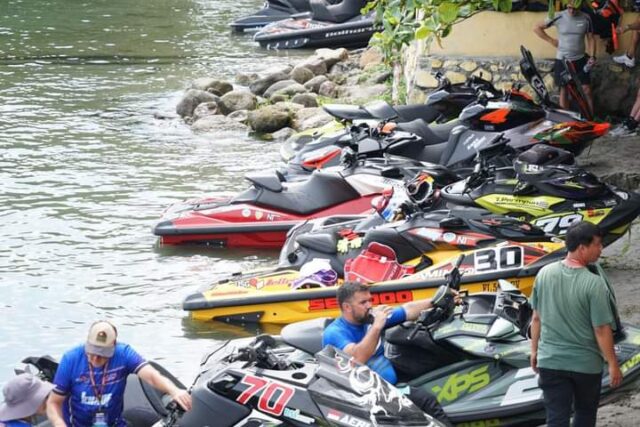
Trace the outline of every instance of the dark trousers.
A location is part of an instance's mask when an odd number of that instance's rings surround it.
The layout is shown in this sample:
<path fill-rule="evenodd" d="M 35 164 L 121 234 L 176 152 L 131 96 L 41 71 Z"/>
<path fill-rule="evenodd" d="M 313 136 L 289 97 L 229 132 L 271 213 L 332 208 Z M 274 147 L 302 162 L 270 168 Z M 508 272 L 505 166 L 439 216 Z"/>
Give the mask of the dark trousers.
<path fill-rule="evenodd" d="M 596 418 L 600 394 L 602 374 L 588 374 L 569 371 L 539 368 L 539 385 L 543 392 L 546 415 L 546 420 L 548 427 L 569 427 L 572 409 L 574 408 L 573 427 L 592 427 L 596 425 Z"/>
<path fill-rule="evenodd" d="M 411 386 L 407 397 L 417 406 L 422 409 L 422 411 L 428 414 L 442 422 L 448 426 L 452 426 L 452 425 L 442 407 L 434 396 L 425 390 L 421 388 Z"/>

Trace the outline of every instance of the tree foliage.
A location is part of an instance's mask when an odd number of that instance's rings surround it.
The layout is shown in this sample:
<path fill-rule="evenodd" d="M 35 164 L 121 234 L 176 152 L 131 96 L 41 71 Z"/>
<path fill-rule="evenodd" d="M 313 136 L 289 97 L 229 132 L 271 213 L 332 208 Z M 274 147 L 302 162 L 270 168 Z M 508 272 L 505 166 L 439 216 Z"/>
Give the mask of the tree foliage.
<path fill-rule="evenodd" d="M 503 12 L 511 12 L 512 0 L 370 0 L 362 11 L 364 12 L 375 11 L 376 22 L 382 26 L 381 30 L 373 35 L 372 44 L 376 45 L 381 49 L 386 61 L 390 64 L 398 64 L 402 50 L 414 40 L 439 41 L 450 33 L 454 23 L 470 16 L 480 10 L 495 10 Z"/>

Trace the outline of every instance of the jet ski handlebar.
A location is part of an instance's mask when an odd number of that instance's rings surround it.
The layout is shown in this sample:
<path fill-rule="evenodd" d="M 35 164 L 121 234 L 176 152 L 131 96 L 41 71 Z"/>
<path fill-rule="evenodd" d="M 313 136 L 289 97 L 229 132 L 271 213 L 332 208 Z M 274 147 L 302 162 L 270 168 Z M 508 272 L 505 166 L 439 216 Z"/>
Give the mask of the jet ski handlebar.
<path fill-rule="evenodd" d="M 283 370 L 288 368 L 289 365 L 287 361 L 276 356 L 270 349 L 276 347 L 276 340 L 270 335 L 263 334 L 258 336 L 247 346 L 239 348 L 236 353 L 228 356 L 228 362 L 242 361 L 246 362 L 242 369 L 254 364 L 267 369 Z"/>
<path fill-rule="evenodd" d="M 456 261 L 451 271 L 446 276 L 446 284 L 439 287 L 432 299 L 432 308 L 422 311 L 407 339 L 409 341 L 413 340 L 418 332 L 422 328 L 431 328 L 452 315 L 455 308 L 455 294 L 453 291 L 458 291 L 460 287 L 460 283 L 462 274 L 459 269 L 462 262 L 465 256 L 461 254 Z"/>

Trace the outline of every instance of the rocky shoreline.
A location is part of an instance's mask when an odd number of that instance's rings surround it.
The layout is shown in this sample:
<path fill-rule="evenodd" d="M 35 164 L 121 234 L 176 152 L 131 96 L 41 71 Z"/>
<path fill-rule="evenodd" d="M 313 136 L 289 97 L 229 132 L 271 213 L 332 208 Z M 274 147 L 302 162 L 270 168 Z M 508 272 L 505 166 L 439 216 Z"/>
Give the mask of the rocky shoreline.
<path fill-rule="evenodd" d="M 311 56 L 295 64 L 288 63 L 259 75 L 255 73 L 238 73 L 233 82 L 215 77 L 203 77 L 193 81 L 176 107 L 176 112 L 197 132 L 238 131 L 253 132 L 266 139 L 284 140 L 295 133 L 322 126 L 334 120 L 320 106 L 324 103 L 337 103 L 360 104 L 376 99 L 389 98 L 391 72 L 382 62 L 382 56 L 374 49 L 352 52 L 342 49 L 319 49 Z"/>

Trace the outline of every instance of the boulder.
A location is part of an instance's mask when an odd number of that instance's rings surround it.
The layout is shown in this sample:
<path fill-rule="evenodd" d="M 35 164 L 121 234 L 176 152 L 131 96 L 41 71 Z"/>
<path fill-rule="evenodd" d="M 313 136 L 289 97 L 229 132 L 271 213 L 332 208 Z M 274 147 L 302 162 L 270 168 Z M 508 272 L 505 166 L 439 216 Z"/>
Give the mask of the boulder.
<path fill-rule="evenodd" d="M 240 85 L 244 86 L 248 86 L 254 82 L 259 79 L 259 75 L 255 73 L 237 73 L 235 77 L 235 82 Z"/>
<path fill-rule="evenodd" d="M 308 91 L 304 86 L 298 83 L 294 83 L 296 84 L 290 85 L 288 86 L 275 92 L 273 95 L 283 95 L 287 97 L 292 97 L 296 95 L 296 94 L 307 93 Z"/>
<path fill-rule="evenodd" d="M 335 97 L 337 93 L 337 90 L 338 86 L 333 82 L 328 80 L 321 84 L 318 90 L 318 94 L 322 96 L 331 97 Z"/>
<path fill-rule="evenodd" d="M 300 65 L 310 70 L 315 76 L 327 74 L 328 70 L 327 65 L 323 59 L 318 57 L 312 56 L 301 63 Z"/>
<path fill-rule="evenodd" d="M 314 76 L 314 73 L 304 66 L 300 65 L 294 67 L 290 75 L 291 79 L 301 84 L 303 84 L 315 77 Z"/>
<path fill-rule="evenodd" d="M 331 122 L 335 119 L 330 115 L 320 108 L 306 108 L 299 111 L 296 115 L 296 119 L 294 122 L 294 128 L 299 131 L 302 131 L 320 127 Z"/>
<path fill-rule="evenodd" d="M 387 93 L 389 90 L 388 86 L 384 84 L 374 84 L 376 85 L 360 86 L 343 86 L 339 88 L 338 96 L 349 99 L 353 101 L 366 102 L 378 99 Z"/>
<path fill-rule="evenodd" d="M 252 83 L 251 83 L 249 87 L 251 92 L 259 96 L 263 96 L 264 92 L 271 86 L 275 83 L 280 81 L 289 79 L 288 73 L 278 72 L 270 74 L 258 79 Z"/>
<path fill-rule="evenodd" d="M 214 102 L 207 102 L 199 104 L 194 110 L 193 113 L 193 120 L 196 121 L 204 117 L 211 115 L 215 115 L 219 113 L 218 103 Z"/>
<path fill-rule="evenodd" d="M 193 131 L 198 132 L 245 132 L 249 129 L 241 123 L 226 116 L 220 115 L 211 115 L 202 118 L 194 122 L 192 126 Z"/>
<path fill-rule="evenodd" d="M 291 114 L 295 114 L 296 113 L 304 108 L 305 107 L 301 105 L 296 103 L 283 101 L 284 102 L 279 102 L 274 104 L 274 107 L 278 108 Z"/>
<path fill-rule="evenodd" d="M 192 82 L 191 88 L 199 90 L 206 91 L 218 96 L 221 96 L 233 90 L 233 85 L 229 82 L 217 79 L 211 78 L 198 78 Z"/>
<path fill-rule="evenodd" d="M 277 141 L 282 141 L 286 140 L 292 136 L 294 133 L 295 135 L 295 130 L 289 127 L 284 127 L 286 128 L 280 129 L 281 130 L 275 132 L 271 135 L 274 140 Z"/>
<path fill-rule="evenodd" d="M 291 121 L 291 117 L 289 113 L 275 106 L 267 106 L 257 110 L 249 112 L 248 123 L 254 131 L 261 133 L 272 133 L 290 125 Z"/>
<path fill-rule="evenodd" d="M 265 98 L 269 99 L 272 95 L 281 90 L 293 85 L 298 85 L 300 84 L 295 81 L 290 79 L 285 79 L 287 80 L 283 80 L 276 82 L 266 89 L 263 95 Z"/>
<path fill-rule="evenodd" d="M 305 107 L 318 107 L 317 97 L 315 94 L 303 93 L 295 95 L 290 102 L 302 105 Z"/>
<path fill-rule="evenodd" d="M 329 69 L 337 63 L 339 62 L 346 61 L 349 57 L 348 50 L 344 48 L 332 49 L 324 48 L 315 50 L 315 56 L 323 59 L 328 69 Z"/>
<path fill-rule="evenodd" d="M 304 87 L 313 92 L 318 93 L 320 87 L 324 82 L 329 81 L 327 77 L 323 75 L 319 76 L 317 76 L 308 81 L 304 84 Z"/>
<path fill-rule="evenodd" d="M 390 71 L 380 71 L 375 73 L 366 80 L 374 84 L 378 84 L 383 83 L 389 80 L 392 76 L 392 72 Z"/>
<path fill-rule="evenodd" d="M 205 91 L 196 89 L 188 89 L 181 100 L 176 107 L 176 113 L 183 117 L 190 117 L 197 106 L 206 102 L 217 102 L 221 99 L 217 96 Z"/>
<path fill-rule="evenodd" d="M 282 94 L 276 93 L 269 98 L 269 102 L 273 104 L 279 103 L 282 102 L 286 102 L 288 98 L 286 95 Z"/>
<path fill-rule="evenodd" d="M 383 63 L 383 56 L 381 51 L 376 47 L 370 47 L 362 53 L 359 63 L 360 67 L 364 69 L 367 65 L 375 65 Z"/>
<path fill-rule="evenodd" d="M 248 91 L 244 90 L 236 90 L 226 94 L 220 99 L 219 106 L 220 112 L 225 115 L 238 110 L 254 110 L 257 106 L 257 99 L 255 95 Z"/>
<path fill-rule="evenodd" d="M 248 119 L 248 110 L 238 110 L 229 114 L 227 117 L 238 122 L 242 123 L 246 123 Z"/>

